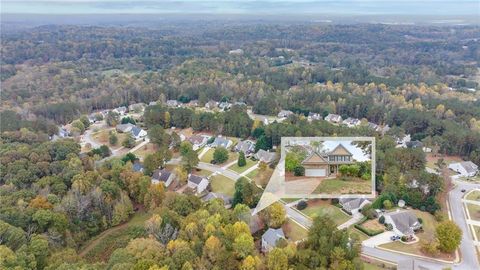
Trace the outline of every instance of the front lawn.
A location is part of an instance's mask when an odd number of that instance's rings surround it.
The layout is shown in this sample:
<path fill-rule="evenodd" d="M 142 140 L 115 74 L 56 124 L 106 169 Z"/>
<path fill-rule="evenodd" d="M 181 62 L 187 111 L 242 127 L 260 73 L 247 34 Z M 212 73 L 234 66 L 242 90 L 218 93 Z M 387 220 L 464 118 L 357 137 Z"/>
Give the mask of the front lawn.
<path fill-rule="evenodd" d="M 313 200 L 308 200 L 308 207 L 300 211 L 313 219 L 318 216 L 323 216 L 327 215 L 338 225 L 342 224 L 349 220 L 352 217 L 345 213 L 339 208 L 331 204 L 329 200 L 324 200 L 317 199 Z"/>
<path fill-rule="evenodd" d="M 151 143 L 147 143 L 147 144 L 134 151 L 133 154 L 134 154 L 141 160 L 143 160 L 148 154 L 152 154 L 156 152 L 158 149 L 158 148 L 155 144 Z"/>
<path fill-rule="evenodd" d="M 119 133 L 114 130 L 115 129 L 109 128 L 111 129 L 104 129 L 97 132 L 93 132 L 91 136 L 93 140 L 99 144 L 104 145 L 106 145 L 113 149 L 117 149 L 122 147 L 122 142 L 124 141 L 128 134 L 126 133 Z M 114 132 L 116 135 L 118 139 L 118 141 L 116 145 L 111 145 L 109 142 L 110 131 Z"/>
<path fill-rule="evenodd" d="M 246 161 L 246 165 L 242 167 L 239 167 L 237 163 L 229 167 L 229 169 L 234 171 L 240 174 L 244 172 L 256 164 L 256 162 L 251 160 L 247 158 Z"/>
<path fill-rule="evenodd" d="M 347 180 L 347 181 L 335 178 L 336 179 L 323 179 L 319 185 L 316 188 L 312 194 L 368 194 L 372 193 L 372 180 L 365 180 L 361 179 L 357 180 Z"/>
<path fill-rule="evenodd" d="M 222 175 L 216 175 L 211 177 L 210 181 L 212 192 L 221 193 L 231 196 L 233 196 L 235 188 L 235 181 L 232 180 Z"/>
<path fill-rule="evenodd" d="M 202 162 L 209 163 L 213 160 L 213 156 L 215 149 L 216 148 L 211 148 L 213 149 L 210 149 L 204 154 L 200 160 Z M 228 151 L 228 160 L 225 162 L 221 164 L 216 164 L 218 165 L 227 164 L 232 162 L 238 160 L 238 153 L 234 152 Z"/>
<path fill-rule="evenodd" d="M 285 223 L 282 227 L 283 230 L 287 239 L 291 241 L 297 241 L 305 239 L 308 235 L 308 231 L 292 220 L 291 219 L 287 219 Z"/>
<path fill-rule="evenodd" d="M 262 187 L 266 187 L 272 175 L 274 170 L 269 167 L 266 167 L 263 171 L 259 168 L 256 169 L 247 174 L 246 176 L 253 180 L 256 184 L 262 186 Z"/>
<path fill-rule="evenodd" d="M 480 221 L 480 205 L 478 205 L 467 203 L 467 205 L 468 211 L 472 220 Z"/>

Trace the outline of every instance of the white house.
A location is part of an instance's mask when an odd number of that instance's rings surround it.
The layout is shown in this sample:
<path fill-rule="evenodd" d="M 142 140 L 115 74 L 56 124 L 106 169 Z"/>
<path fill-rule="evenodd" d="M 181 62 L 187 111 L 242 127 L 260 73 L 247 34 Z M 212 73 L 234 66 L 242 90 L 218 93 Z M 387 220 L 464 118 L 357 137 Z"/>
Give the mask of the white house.
<path fill-rule="evenodd" d="M 241 151 L 246 155 L 248 155 L 254 152 L 255 148 L 255 144 L 253 141 L 249 140 L 245 140 L 240 142 L 235 146 L 235 151 L 239 152 Z"/>
<path fill-rule="evenodd" d="M 360 120 L 356 118 L 348 117 L 347 119 L 343 120 L 342 124 L 347 125 L 347 127 L 351 127 L 350 128 L 358 126 L 361 124 L 361 120 Z"/>
<path fill-rule="evenodd" d="M 201 194 L 208 189 L 209 185 L 209 182 L 207 178 L 199 176 L 193 174 L 189 174 L 188 179 L 187 186 L 193 190 L 194 190 L 196 194 Z"/>
<path fill-rule="evenodd" d="M 145 104 L 143 103 L 137 103 L 129 105 L 129 108 L 128 106 L 129 111 L 138 112 L 143 112 L 145 108 Z"/>
<path fill-rule="evenodd" d="M 180 105 L 180 103 L 176 100 L 167 100 L 166 103 L 167 106 L 170 107 L 179 107 Z"/>
<path fill-rule="evenodd" d="M 147 136 L 147 132 L 144 130 L 136 126 L 133 126 L 130 131 L 135 139 L 136 140 L 140 140 L 146 137 Z"/>
<path fill-rule="evenodd" d="M 232 104 L 228 102 L 222 102 L 218 104 L 218 107 L 222 110 L 227 110 L 231 108 Z"/>
<path fill-rule="evenodd" d="M 214 141 L 210 144 L 210 147 L 216 148 L 217 147 L 222 147 L 226 148 L 230 147 L 233 143 L 233 142 L 225 137 L 219 136 L 217 136 Z"/>
<path fill-rule="evenodd" d="M 206 145 L 210 137 L 211 136 L 203 135 L 192 135 L 192 136 L 188 138 L 188 140 L 192 145 L 193 150 L 195 151 Z"/>
<path fill-rule="evenodd" d="M 112 110 L 112 111 L 117 113 L 121 115 L 123 115 L 127 112 L 127 108 L 125 106 L 122 106 L 118 107 Z"/>
<path fill-rule="evenodd" d="M 322 117 L 319 113 L 315 113 L 309 112 L 308 117 L 307 119 L 309 120 L 307 121 L 320 120 L 322 119 Z"/>
<path fill-rule="evenodd" d="M 271 250 L 276 247 L 277 243 L 280 239 L 286 239 L 283 231 L 281 228 L 277 229 L 276 229 L 269 228 L 262 236 L 262 252 L 267 252 Z"/>
<path fill-rule="evenodd" d="M 334 114 L 328 114 L 325 118 L 324 120 L 332 123 L 341 123 L 342 121 L 342 117 L 340 115 Z"/>
<path fill-rule="evenodd" d="M 448 168 L 458 173 L 463 176 L 470 177 L 472 177 L 476 175 L 479 171 L 478 166 L 472 162 L 470 161 L 463 161 L 465 162 L 452 163 L 448 165 Z"/>
<path fill-rule="evenodd" d="M 154 184 L 164 183 L 165 187 L 167 187 L 172 183 L 175 178 L 175 174 L 174 174 L 171 172 L 164 169 L 160 170 L 161 169 L 156 169 L 158 170 L 155 170 L 152 176 L 151 182 Z"/>
<path fill-rule="evenodd" d="M 205 108 L 207 109 L 212 110 L 218 107 L 218 102 L 211 100 L 209 101 L 205 104 Z"/>

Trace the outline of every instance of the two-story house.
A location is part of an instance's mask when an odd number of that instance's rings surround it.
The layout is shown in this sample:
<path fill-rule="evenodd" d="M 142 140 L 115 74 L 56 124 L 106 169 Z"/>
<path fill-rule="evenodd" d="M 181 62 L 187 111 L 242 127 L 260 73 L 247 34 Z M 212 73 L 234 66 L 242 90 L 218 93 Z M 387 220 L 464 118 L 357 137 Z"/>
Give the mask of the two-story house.
<path fill-rule="evenodd" d="M 341 144 L 340 144 L 331 151 L 327 153 L 323 153 L 313 152 L 302 162 L 302 165 L 305 169 L 305 176 L 314 177 L 322 177 L 333 176 L 337 175 L 340 166 L 346 164 L 353 164 L 354 162 L 352 153 L 348 150 Z"/>

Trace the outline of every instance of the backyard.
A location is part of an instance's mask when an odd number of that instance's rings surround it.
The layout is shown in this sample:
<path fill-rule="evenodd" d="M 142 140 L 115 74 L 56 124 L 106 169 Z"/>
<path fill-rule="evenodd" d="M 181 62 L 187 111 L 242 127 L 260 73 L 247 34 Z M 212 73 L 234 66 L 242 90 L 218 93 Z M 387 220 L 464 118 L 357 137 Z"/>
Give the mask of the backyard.
<path fill-rule="evenodd" d="M 117 149 L 122 147 L 122 143 L 125 139 L 127 137 L 127 133 L 119 133 L 117 132 L 113 129 L 103 129 L 103 130 L 92 133 L 92 138 L 98 143 L 102 145 L 106 145 L 113 149 Z M 118 141 L 115 145 L 111 145 L 109 142 L 109 137 L 110 131 L 113 131 L 116 135 L 118 139 Z"/>
<path fill-rule="evenodd" d="M 232 180 L 222 175 L 215 175 L 211 177 L 210 181 L 212 192 L 221 193 L 225 194 L 229 196 L 233 196 L 235 188 L 235 181 Z"/>
<path fill-rule="evenodd" d="M 213 148 L 211 149 L 210 149 L 201 157 L 200 161 L 202 162 L 209 163 L 213 160 L 213 156 L 215 149 Z M 236 161 L 238 158 L 238 153 L 234 152 L 228 151 L 228 160 L 225 162 L 221 164 L 217 164 L 219 165 L 223 165 L 231 163 L 232 161 Z"/>
<path fill-rule="evenodd" d="M 229 169 L 234 171 L 240 174 L 244 172 L 256 164 L 256 162 L 251 160 L 252 159 L 246 158 L 246 165 L 242 167 L 239 167 L 237 163 L 234 164 L 227 169 Z"/>
<path fill-rule="evenodd" d="M 134 154 L 141 160 L 142 160 L 149 154 L 153 154 L 158 148 L 155 144 L 151 143 L 147 143 L 147 144 L 134 151 L 133 154 Z"/>
<path fill-rule="evenodd" d="M 480 221 L 480 205 L 477 205 L 469 203 L 467 205 L 468 211 L 472 220 Z"/>
<path fill-rule="evenodd" d="M 305 239 L 308 235 L 308 231 L 290 219 L 287 219 L 282 228 L 284 231 L 286 238 L 290 240 L 291 241 L 297 241 Z"/>

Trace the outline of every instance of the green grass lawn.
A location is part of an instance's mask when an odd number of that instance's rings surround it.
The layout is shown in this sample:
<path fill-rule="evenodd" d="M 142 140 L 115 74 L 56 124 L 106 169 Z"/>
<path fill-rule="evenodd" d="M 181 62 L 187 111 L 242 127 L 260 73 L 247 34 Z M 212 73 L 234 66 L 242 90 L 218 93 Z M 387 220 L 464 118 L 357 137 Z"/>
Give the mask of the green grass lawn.
<path fill-rule="evenodd" d="M 476 190 L 475 190 L 471 192 L 466 197 L 467 200 L 471 200 L 480 201 L 480 191 Z"/>
<path fill-rule="evenodd" d="M 144 224 L 147 219 L 150 218 L 151 214 L 146 212 L 136 212 L 127 223 L 109 229 L 88 241 L 81 249 L 83 257 L 89 262 L 94 262 L 107 261 L 110 256 L 116 249 L 125 247 L 132 239 L 144 236 L 146 235 L 144 228 Z M 83 251 L 87 250 L 87 252 Z"/>
<path fill-rule="evenodd" d="M 209 149 L 202 157 L 200 160 L 201 162 L 210 163 L 210 162 L 213 158 L 214 149 Z"/>
<path fill-rule="evenodd" d="M 369 180 L 351 180 L 347 181 L 339 179 L 324 179 L 316 188 L 312 194 L 321 194 L 325 193 L 328 194 L 370 194 L 372 191 L 372 182 Z"/>
<path fill-rule="evenodd" d="M 333 205 L 328 201 L 317 200 L 313 201 L 312 200 L 308 202 L 309 205 L 303 210 L 301 212 L 308 216 L 312 218 L 312 219 L 318 216 L 323 216 L 328 215 L 338 225 L 342 224 L 349 220 L 351 217 L 345 213 L 339 208 Z"/>
<path fill-rule="evenodd" d="M 479 238 L 480 240 L 480 226 L 473 226 L 475 234 L 476 234 L 478 240 Z"/>
<path fill-rule="evenodd" d="M 348 228 L 349 233 L 352 235 L 356 235 L 360 241 L 364 241 L 368 239 L 370 237 L 353 226 L 352 226 Z"/>
<path fill-rule="evenodd" d="M 467 206 L 470 216 L 471 219 L 478 221 L 480 221 L 480 205 L 477 205 L 468 203 Z"/>
<path fill-rule="evenodd" d="M 246 165 L 242 167 L 240 167 L 236 164 L 233 164 L 233 165 L 229 167 L 229 169 L 234 171 L 240 174 L 247 170 L 248 169 L 256 164 L 256 162 L 252 161 L 253 160 L 247 158 L 246 161 Z"/>
<path fill-rule="evenodd" d="M 308 235 L 308 231 L 299 225 L 295 222 L 289 219 L 287 219 L 285 223 L 282 227 L 285 233 L 287 239 L 291 241 L 297 241 L 305 239 Z"/>
<path fill-rule="evenodd" d="M 235 182 L 232 180 L 222 175 L 216 175 L 211 177 L 211 184 L 212 192 L 216 192 L 225 194 L 231 196 L 233 196 L 235 188 L 234 189 Z"/>
<path fill-rule="evenodd" d="M 248 173 L 246 176 L 252 179 L 253 179 L 258 175 L 259 171 L 258 167 L 257 169 L 254 170 Z"/>

